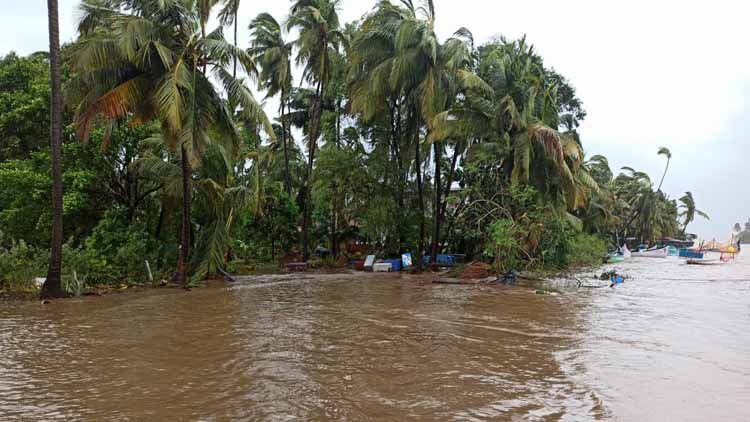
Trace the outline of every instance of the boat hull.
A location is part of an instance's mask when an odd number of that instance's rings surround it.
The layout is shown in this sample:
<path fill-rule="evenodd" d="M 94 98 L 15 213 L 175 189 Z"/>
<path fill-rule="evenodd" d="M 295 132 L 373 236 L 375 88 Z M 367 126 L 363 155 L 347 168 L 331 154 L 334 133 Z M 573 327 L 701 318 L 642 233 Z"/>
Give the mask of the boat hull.
<path fill-rule="evenodd" d="M 667 248 L 660 248 L 662 249 L 649 250 L 636 252 L 632 252 L 631 255 L 634 258 L 666 258 L 669 252 Z"/>

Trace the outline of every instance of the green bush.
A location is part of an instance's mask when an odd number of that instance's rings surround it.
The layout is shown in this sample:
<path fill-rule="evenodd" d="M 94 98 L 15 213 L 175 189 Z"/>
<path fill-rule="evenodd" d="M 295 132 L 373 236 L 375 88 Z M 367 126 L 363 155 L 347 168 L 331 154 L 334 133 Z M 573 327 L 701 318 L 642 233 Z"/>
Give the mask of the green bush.
<path fill-rule="evenodd" d="M 607 242 L 599 237 L 584 233 L 578 233 L 567 241 L 567 255 L 566 259 L 569 266 L 594 266 L 602 263 L 602 259 L 607 250 Z"/>
<path fill-rule="evenodd" d="M 125 281 L 136 282 L 147 280 L 147 272 L 144 261 L 149 260 L 154 271 L 157 260 L 157 250 L 158 246 L 148 233 L 145 226 L 141 223 L 130 224 L 120 210 L 109 210 L 86 240 L 84 249 L 71 250 L 68 256 L 67 266 L 77 269 L 78 274 L 84 274 L 88 283 L 97 283 L 112 284 Z"/>
<path fill-rule="evenodd" d="M 22 241 L 12 242 L 9 248 L 4 248 L 0 247 L 0 290 L 17 292 L 22 291 L 35 291 L 37 288 L 34 278 L 39 277 L 43 277 L 46 275 L 49 256 L 48 252 L 32 246 L 21 240 Z"/>

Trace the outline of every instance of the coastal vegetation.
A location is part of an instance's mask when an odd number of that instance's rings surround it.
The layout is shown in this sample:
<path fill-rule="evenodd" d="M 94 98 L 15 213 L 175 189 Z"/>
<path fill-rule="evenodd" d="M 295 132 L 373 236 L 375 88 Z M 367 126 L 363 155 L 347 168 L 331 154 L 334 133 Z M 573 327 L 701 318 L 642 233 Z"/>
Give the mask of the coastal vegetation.
<path fill-rule="evenodd" d="M 587 114 L 572 83 L 545 63 L 529 40 L 498 37 L 478 45 L 468 28 L 455 28 L 454 36 L 443 40 L 436 35 L 436 10 L 432 2 L 378 0 L 371 12 L 351 23 L 339 21 L 340 0 L 294 0 L 287 16 L 240 16 L 238 1 L 83 0 L 77 40 L 62 47 L 60 61 L 54 49 L 24 57 L 12 53 L 0 58 L 0 290 L 34 290 L 34 278 L 47 275 L 46 295 L 80 291 L 81 285 L 130 283 L 164 278 L 185 285 L 225 272 L 240 272 L 292 260 L 318 260 L 335 267 L 366 251 L 387 257 L 411 252 L 420 271 L 425 255 L 434 263 L 439 253 L 455 253 L 494 264 L 496 271 L 527 268 L 557 269 L 600 262 L 605 251 L 629 238 L 654 244 L 664 237 L 681 237 L 699 212 L 689 191 L 677 202 L 660 190 L 673 156 L 665 147 L 657 151 L 668 160 L 656 188 L 646 173 L 625 166 L 616 176 L 606 157 L 585 155 L 585 134 L 578 131 Z M 237 25 L 250 28 L 251 40 L 237 40 Z M 230 41 L 224 35 L 225 26 L 234 32 Z M 261 100 L 279 107 L 264 107 Z"/>

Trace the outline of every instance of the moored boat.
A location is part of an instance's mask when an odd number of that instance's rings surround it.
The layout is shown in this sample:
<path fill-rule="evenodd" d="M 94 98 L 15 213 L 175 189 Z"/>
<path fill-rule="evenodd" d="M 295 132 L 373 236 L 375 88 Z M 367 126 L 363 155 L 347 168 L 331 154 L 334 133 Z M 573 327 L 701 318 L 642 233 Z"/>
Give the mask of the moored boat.
<path fill-rule="evenodd" d="M 688 259 L 687 260 L 687 264 L 690 265 L 719 265 L 724 264 L 728 262 L 721 259 L 696 259 L 690 258 Z"/>
<path fill-rule="evenodd" d="M 680 258 L 699 259 L 703 259 L 704 257 L 704 253 L 688 249 L 680 249 L 678 255 Z"/>
<path fill-rule="evenodd" d="M 636 251 L 638 252 L 632 252 L 631 255 L 634 258 L 666 258 L 668 255 L 668 247 L 663 248 L 646 250 Z"/>
<path fill-rule="evenodd" d="M 622 255 L 616 254 L 612 254 L 610 255 L 609 255 L 606 261 L 606 263 L 612 264 L 613 263 L 620 263 L 624 261 L 625 259 L 626 258 Z"/>

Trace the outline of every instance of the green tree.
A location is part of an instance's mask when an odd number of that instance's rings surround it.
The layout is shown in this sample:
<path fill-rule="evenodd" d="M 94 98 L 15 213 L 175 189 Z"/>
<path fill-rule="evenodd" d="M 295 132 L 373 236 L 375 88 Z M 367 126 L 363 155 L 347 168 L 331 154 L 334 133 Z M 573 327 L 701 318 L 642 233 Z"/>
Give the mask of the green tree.
<path fill-rule="evenodd" d="M 310 250 L 309 237 L 312 209 L 311 194 L 315 153 L 320 130 L 323 98 L 331 77 L 332 63 L 332 57 L 347 41 L 345 36 L 340 27 L 338 13 L 341 0 L 296 0 L 292 5 L 290 17 L 287 25 L 289 29 L 298 29 L 299 37 L 295 42 L 298 51 L 296 61 L 298 65 L 303 65 L 303 79 L 314 86 L 314 99 L 307 133 L 308 143 L 308 162 L 302 194 L 304 205 L 302 231 L 302 249 L 303 259 L 308 260 Z"/>
<path fill-rule="evenodd" d="M 138 123 L 156 119 L 161 123 L 161 136 L 164 142 L 180 154 L 182 181 L 182 213 L 181 240 L 176 279 L 182 283 L 187 283 L 187 270 L 191 241 L 191 199 L 193 167 L 200 165 L 200 158 L 208 145 L 215 142 L 225 145 L 228 151 L 236 151 L 240 141 L 238 132 L 227 104 L 236 104 L 240 109 L 239 117 L 261 124 L 270 137 L 274 137 L 270 123 L 242 80 L 233 77 L 227 68 L 235 56 L 248 74 L 254 73 L 254 63 L 247 53 L 225 41 L 221 28 L 203 36 L 210 9 L 202 1 L 196 9 L 186 7 L 182 2 L 140 1 L 127 1 L 126 13 L 117 2 L 103 4 L 84 2 L 80 28 L 81 36 L 73 49 L 71 64 L 76 76 L 71 88 L 77 106 L 76 121 L 79 137 L 86 140 L 95 117 L 101 115 L 111 121 L 127 118 Z M 213 77 L 221 82 L 227 101 L 204 73 L 209 66 Z"/>
<path fill-rule="evenodd" d="M 49 55 L 45 53 L 38 53 L 25 57 L 20 57 L 12 52 L 0 58 L 0 162 L 16 158 L 27 158 L 32 152 L 40 150 L 49 144 L 50 134 L 50 126 L 38 124 L 49 118 L 50 108 L 50 94 Z"/>
<path fill-rule="evenodd" d="M 292 71 L 291 60 L 293 45 L 285 40 L 281 25 L 269 13 L 260 13 L 251 23 L 249 27 L 252 34 L 252 40 L 249 52 L 260 67 L 260 72 L 259 76 L 260 88 L 266 90 L 266 99 L 280 94 L 280 107 L 281 137 L 284 160 L 284 181 L 287 194 L 292 196 L 292 188 L 289 164 L 289 149 L 287 140 L 289 131 L 287 120 L 285 113 L 288 107 L 289 97 L 292 85 Z"/>

